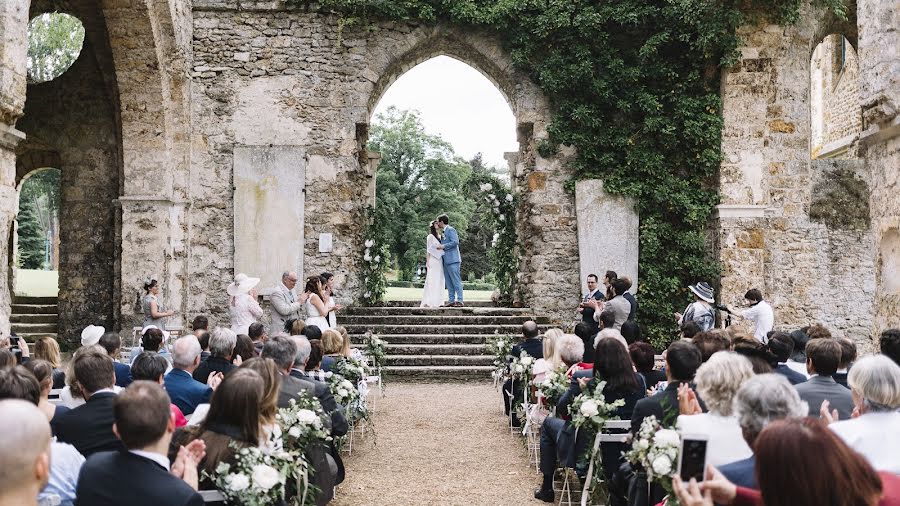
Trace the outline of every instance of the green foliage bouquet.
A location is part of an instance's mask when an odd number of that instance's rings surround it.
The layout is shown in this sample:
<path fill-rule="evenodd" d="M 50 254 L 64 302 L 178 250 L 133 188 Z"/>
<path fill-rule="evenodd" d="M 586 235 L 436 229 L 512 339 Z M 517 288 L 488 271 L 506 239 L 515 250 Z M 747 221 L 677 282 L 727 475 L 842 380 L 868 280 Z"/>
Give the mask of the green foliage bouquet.
<path fill-rule="evenodd" d="M 535 360 L 531 355 L 524 351 L 522 351 L 520 357 L 513 357 L 512 361 L 509 364 L 509 372 L 513 379 L 521 381 L 526 381 L 530 378 Z"/>
<path fill-rule="evenodd" d="M 334 370 L 335 373 L 343 377 L 351 383 L 355 385 L 358 385 L 360 381 L 364 381 L 370 371 L 370 367 L 368 365 L 361 361 L 352 357 L 347 357 L 340 359 L 335 363 Z"/>
<path fill-rule="evenodd" d="M 280 425 L 281 429 L 283 447 L 287 450 L 303 453 L 312 444 L 329 439 L 326 427 L 327 416 L 318 400 L 305 391 L 301 391 L 298 400 L 291 400 L 288 407 L 279 409 L 276 415 L 276 422 Z"/>
<path fill-rule="evenodd" d="M 365 335 L 365 354 L 370 362 L 370 367 L 376 371 L 380 370 L 384 366 L 386 359 L 386 348 L 387 342 L 382 339 L 376 334 L 368 330 Z"/>
<path fill-rule="evenodd" d="M 580 429 L 584 428 L 589 429 L 593 433 L 602 431 L 604 424 L 613 417 L 614 412 L 625 404 L 624 399 L 618 399 L 611 403 L 606 402 L 603 392 L 606 382 L 600 381 L 592 391 L 585 392 L 575 397 L 570 406 L 569 411 L 571 415 L 571 419 L 574 426 Z"/>
<path fill-rule="evenodd" d="M 492 364 L 494 368 L 492 372 L 492 376 L 496 383 L 507 375 L 508 358 L 514 343 L 514 338 L 509 335 L 505 335 L 495 334 L 494 337 L 488 338 L 486 346 L 493 357 Z"/>
<path fill-rule="evenodd" d="M 308 465 L 301 453 L 283 451 L 269 454 L 256 447 L 247 447 L 237 451 L 233 462 L 219 462 L 213 478 L 216 488 L 224 495 L 228 504 L 247 506 L 273 506 L 287 504 L 302 506 L 315 503 L 312 494 L 308 494 Z"/>
<path fill-rule="evenodd" d="M 666 427 L 653 416 L 648 416 L 643 421 L 629 451 L 624 454 L 625 458 L 630 462 L 635 469 L 643 469 L 649 481 L 658 483 L 668 492 L 667 505 L 677 504 L 677 499 L 673 492 L 672 483 L 672 473 L 676 472 L 681 440 L 679 433 L 674 429 Z"/>
<path fill-rule="evenodd" d="M 571 383 L 571 379 L 567 375 L 564 366 L 560 368 L 546 372 L 542 381 L 536 385 L 539 394 L 543 397 L 545 406 L 548 410 L 552 410 L 557 404 L 562 395 L 566 392 Z"/>
<path fill-rule="evenodd" d="M 347 416 L 350 421 L 362 419 L 369 420 L 369 414 L 359 390 L 355 384 L 340 374 L 329 372 L 326 376 L 327 383 L 331 392 L 335 399 L 336 403 L 345 407 Z"/>

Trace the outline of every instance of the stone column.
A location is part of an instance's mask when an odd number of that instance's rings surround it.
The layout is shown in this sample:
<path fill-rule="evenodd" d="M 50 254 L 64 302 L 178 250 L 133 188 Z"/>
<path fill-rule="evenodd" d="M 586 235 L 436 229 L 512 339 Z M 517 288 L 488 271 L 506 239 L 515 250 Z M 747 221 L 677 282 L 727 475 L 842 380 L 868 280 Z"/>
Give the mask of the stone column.
<path fill-rule="evenodd" d="M 9 235 L 12 223 L 17 213 L 18 197 L 15 186 L 15 147 L 26 136 L 14 128 L 15 122 L 22 114 L 25 101 L 26 81 L 27 27 L 30 0 L 12 0 L 0 2 L 0 333 L 8 335 L 10 328 L 10 321 L 12 288 L 9 284 L 10 246 Z"/>

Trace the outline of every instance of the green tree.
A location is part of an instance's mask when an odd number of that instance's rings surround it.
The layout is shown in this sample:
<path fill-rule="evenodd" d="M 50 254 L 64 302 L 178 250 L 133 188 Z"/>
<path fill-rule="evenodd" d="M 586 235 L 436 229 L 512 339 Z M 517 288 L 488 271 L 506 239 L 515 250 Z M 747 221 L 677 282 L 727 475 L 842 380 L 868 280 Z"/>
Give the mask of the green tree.
<path fill-rule="evenodd" d="M 18 229 L 18 264 L 20 268 L 27 269 L 42 269 L 45 256 L 45 235 L 43 235 L 38 221 L 34 203 L 30 200 L 23 200 L 20 204 L 19 212 L 17 217 Z"/>
<path fill-rule="evenodd" d="M 471 272 L 479 280 L 492 271 L 492 263 L 489 253 L 492 247 L 495 230 L 491 222 L 478 213 L 473 213 L 465 232 L 466 240 L 460 244 L 460 251 L 465 260 L 462 264 L 461 271 L 463 280 L 467 280 Z M 486 177 L 494 176 L 498 170 L 484 165 L 481 153 L 477 153 L 469 162 L 473 175 L 482 175 Z"/>
<path fill-rule="evenodd" d="M 36 83 L 49 81 L 59 76 L 69 68 L 77 58 L 82 48 L 85 34 L 84 27 L 78 19 L 70 15 L 58 13 L 44 13 L 30 20 L 28 32 L 27 68 L 29 80 Z"/>
<path fill-rule="evenodd" d="M 384 235 L 390 243 L 391 256 L 400 272 L 401 279 L 411 279 L 419 263 L 425 260 L 425 241 L 431 221 L 441 213 L 446 213 L 462 239 L 465 235 L 474 206 L 465 190 L 465 183 L 471 173 L 468 163 L 455 155 L 451 146 L 440 137 L 426 132 L 416 111 L 402 111 L 392 107 L 383 114 L 378 115 L 373 123 L 369 144 L 369 150 L 380 152 L 382 156 L 376 179 L 376 204 L 391 218 L 384 228 Z"/>

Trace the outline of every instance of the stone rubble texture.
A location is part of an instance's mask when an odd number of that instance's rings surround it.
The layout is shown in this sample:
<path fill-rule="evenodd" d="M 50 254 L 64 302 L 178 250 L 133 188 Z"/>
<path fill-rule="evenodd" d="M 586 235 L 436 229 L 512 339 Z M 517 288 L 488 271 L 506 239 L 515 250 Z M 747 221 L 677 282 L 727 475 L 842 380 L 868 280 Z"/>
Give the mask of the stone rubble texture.
<path fill-rule="evenodd" d="M 33 169 L 54 165 L 62 171 L 63 188 L 60 281 L 60 336 L 74 344 L 83 325 L 96 322 L 128 331 L 143 319 L 137 304 L 144 280 L 159 278 L 164 302 L 179 313 L 170 323 L 185 324 L 201 312 L 219 323 L 227 320 L 225 287 L 235 272 L 234 149 L 287 146 L 303 156 L 303 232 L 303 273 L 335 272 L 344 302 L 359 298 L 363 208 L 370 202 L 377 155 L 364 149 L 372 109 L 391 83 L 415 65 L 440 54 L 456 57 L 481 71 L 505 96 L 516 118 L 520 151 L 509 155 L 513 186 L 522 198 L 517 221 L 521 242 L 521 302 L 563 322 L 572 321 L 581 283 L 575 198 L 563 186 L 573 175 L 568 163 L 577 153 L 563 145 L 550 159 L 537 154 L 552 114 L 547 98 L 529 78 L 518 71 L 496 35 L 473 28 L 398 22 L 346 26 L 334 15 L 301 9 L 289 10 L 275 0 L 11 0 L 0 3 L 0 234 L 8 239 L 17 208 L 16 184 Z M 900 30 L 900 14 L 888 1 L 859 0 L 847 23 L 806 4 L 796 26 L 742 26 L 741 60 L 722 75 L 723 119 L 720 206 L 711 227 L 711 245 L 722 265 L 722 279 L 716 280 L 724 303 L 735 304 L 749 287 L 759 287 L 775 307 L 779 325 L 789 329 L 818 321 L 870 348 L 873 333 L 900 323 L 900 200 L 896 199 L 900 161 Z M 854 48 L 859 80 L 855 109 L 842 97 L 840 118 L 858 118 L 860 126 L 836 129 L 854 136 L 842 158 L 810 159 L 814 150 L 810 77 L 814 48 L 832 33 L 843 34 Z M 86 27 L 85 48 L 71 69 L 49 84 L 25 85 L 26 28 L 29 17 L 54 10 L 77 16 Z M 815 197 L 850 182 L 869 195 L 862 227 L 809 218 L 823 203 Z M 8 331 L 11 287 L 10 240 L 0 246 L 0 331 Z M 333 252 L 319 253 L 317 240 L 322 233 L 333 233 Z"/>

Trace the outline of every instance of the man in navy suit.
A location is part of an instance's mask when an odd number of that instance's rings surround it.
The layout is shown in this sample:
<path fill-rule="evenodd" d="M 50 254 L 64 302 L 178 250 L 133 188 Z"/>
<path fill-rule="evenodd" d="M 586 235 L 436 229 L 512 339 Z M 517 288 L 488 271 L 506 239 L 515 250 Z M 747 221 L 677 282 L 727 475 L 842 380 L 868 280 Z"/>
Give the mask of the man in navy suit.
<path fill-rule="evenodd" d="M 777 358 L 778 364 L 773 372 L 786 377 L 793 386 L 807 381 L 807 376 L 796 371 L 789 367 L 787 363 L 794 351 L 794 341 L 789 334 L 782 332 L 773 332 L 768 338 L 766 346 L 771 353 Z"/>
<path fill-rule="evenodd" d="M 121 346 L 121 339 L 116 332 L 105 332 L 101 337 L 98 344 L 104 348 L 113 361 L 116 379 L 115 385 L 124 388 L 128 386 L 132 381 L 130 367 L 118 361 L 118 357 Z"/>
<path fill-rule="evenodd" d="M 666 388 L 649 397 L 644 398 L 636 403 L 632 416 L 632 433 L 637 434 L 644 419 L 651 415 L 665 424 L 670 419 L 673 423 L 679 412 L 679 406 L 677 396 L 678 387 L 683 383 L 692 383 L 695 374 L 701 363 L 701 352 L 693 343 L 679 340 L 670 344 L 666 352 L 666 368 L 667 384 Z M 698 399 L 705 410 L 702 400 Z"/>
<path fill-rule="evenodd" d="M 536 359 L 543 358 L 543 345 L 537 324 L 533 321 L 529 320 L 522 325 L 522 340 L 513 346 L 510 353 L 509 359 L 521 357 L 522 351 Z M 503 393 L 505 410 L 507 415 L 512 417 L 512 422 L 513 426 L 519 426 L 520 423 L 514 409 L 510 412 L 510 393 L 512 393 L 515 399 L 521 399 L 523 395 L 522 386 L 519 381 L 508 379 L 504 384 L 502 389 Z"/>
<path fill-rule="evenodd" d="M 121 450 L 95 453 L 82 466 L 77 487 L 75 505 L 110 506 L 125 504 L 132 506 L 202 506 L 205 500 L 197 493 L 198 481 L 197 463 L 205 456 L 205 444 L 199 439 L 179 449 L 178 456 L 171 465 L 166 455 L 175 426 L 169 411 L 169 399 L 165 391 L 157 384 L 147 381 L 136 381 L 115 399 L 113 406 L 115 424 L 113 429 L 125 445 Z"/>
<path fill-rule="evenodd" d="M 206 384 L 198 382 L 192 377 L 192 373 L 200 364 L 201 347 L 196 337 L 191 334 L 178 339 L 173 346 L 173 369 L 164 377 L 164 386 L 172 402 L 186 415 L 192 414 L 200 403 L 208 403 L 214 389 L 219 383 L 223 377 L 222 373 L 211 374 Z"/>
<path fill-rule="evenodd" d="M 55 416 L 51 421 L 53 431 L 59 441 L 71 444 L 85 457 L 100 451 L 117 450 L 122 448 L 121 442 L 112 431 L 113 419 L 113 402 L 116 396 L 114 389 L 115 374 L 112 361 L 102 347 L 92 346 L 76 356 L 73 362 L 75 378 L 81 387 L 83 395 L 86 400 L 85 404 L 69 411 Z"/>
<path fill-rule="evenodd" d="M 457 231 L 453 227 L 449 225 L 449 217 L 444 214 L 437 218 L 438 226 L 444 233 L 440 248 L 445 252 L 442 258 L 444 269 L 445 282 L 448 292 L 448 302 L 447 306 L 460 307 L 464 306 L 463 299 L 463 289 L 460 271 L 461 259 L 459 248 L 459 239 Z"/>

